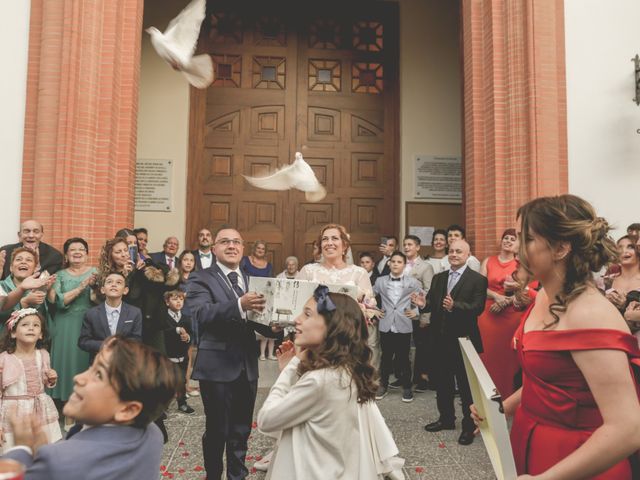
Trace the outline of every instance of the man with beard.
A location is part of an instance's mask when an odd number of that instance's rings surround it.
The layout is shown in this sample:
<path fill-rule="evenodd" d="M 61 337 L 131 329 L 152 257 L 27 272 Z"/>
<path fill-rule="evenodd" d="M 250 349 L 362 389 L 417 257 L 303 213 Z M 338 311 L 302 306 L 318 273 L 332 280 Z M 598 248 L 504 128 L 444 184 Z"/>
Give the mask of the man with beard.
<path fill-rule="evenodd" d="M 202 228 L 198 233 L 198 240 L 199 248 L 192 251 L 196 261 L 197 270 L 201 270 L 210 267 L 214 258 L 212 246 L 212 232 L 206 228 Z"/>

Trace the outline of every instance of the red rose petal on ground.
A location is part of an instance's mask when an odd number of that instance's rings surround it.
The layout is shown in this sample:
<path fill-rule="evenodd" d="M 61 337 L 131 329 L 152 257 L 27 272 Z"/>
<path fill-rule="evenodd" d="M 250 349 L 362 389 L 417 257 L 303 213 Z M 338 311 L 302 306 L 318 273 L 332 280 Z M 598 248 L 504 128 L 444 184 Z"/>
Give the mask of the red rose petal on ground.
<path fill-rule="evenodd" d="M 182 468 L 179 468 L 178 471 L 179 474 L 181 474 L 185 473 L 186 470 Z"/>
<path fill-rule="evenodd" d="M 440 442 L 438 445 L 439 448 L 445 448 L 445 446 L 444 442 Z"/>
<path fill-rule="evenodd" d="M 252 424 L 252 428 L 254 428 L 254 430 L 257 426 L 257 422 L 253 422 Z"/>
<path fill-rule="evenodd" d="M 160 471 L 165 471 L 167 467 L 165 465 L 161 465 L 160 467 Z"/>
<path fill-rule="evenodd" d="M 185 445 L 186 444 L 182 441 L 181 440 L 178 444 L 178 446 L 179 446 L 181 447 Z"/>
<path fill-rule="evenodd" d="M 252 455 L 248 455 L 245 457 L 246 461 L 250 461 L 253 460 L 254 457 Z"/>
<path fill-rule="evenodd" d="M 165 472 L 161 475 L 165 477 L 170 477 L 172 474 L 170 472 L 166 471 L 163 471 Z"/>
<path fill-rule="evenodd" d="M 188 452 L 183 452 L 182 455 L 182 457 L 186 457 L 185 458 L 189 456 L 191 454 Z"/>
<path fill-rule="evenodd" d="M 422 473 L 424 472 L 424 468 L 422 467 L 416 467 L 415 470 L 417 473 Z"/>
<path fill-rule="evenodd" d="M 254 467 L 253 466 L 250 470 L 251 473 L 253 474 L 257 472 L 257 469 Z"/>
<path fill-rule="evenodd" d="M 256 455 L 255 458 L 258 462 L 259 461 L 263 458 L 262 455 Z"/>
<path fill-rule="evenodd" d="M 196 466 L 194 469 L 194 471 L 202 471 L 205 469 L 201 466 Z"/>

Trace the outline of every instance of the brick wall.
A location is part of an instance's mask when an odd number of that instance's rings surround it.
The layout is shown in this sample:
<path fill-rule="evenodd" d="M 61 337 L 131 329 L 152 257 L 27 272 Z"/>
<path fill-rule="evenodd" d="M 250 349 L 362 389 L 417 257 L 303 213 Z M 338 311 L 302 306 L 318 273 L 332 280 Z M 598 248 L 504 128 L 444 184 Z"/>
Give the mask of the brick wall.
<path fill-rule="evenodd" d="M 462 0 L 464 95 L 464 197 L 466 226 L 476 254 L 480 258 L 496 253 L 500 235 L 505 228 L 515 226 L 515 213 L 521 204 L 535 197 L 565 193 L 568 187 L 563 0 Z"/>
<path fill-rule="evenodd" d="M 22 219 L 35 218 L 44 223 L 47 242 L 59 248 L 67 237 L 80 235 L 89 241 L 91 256 L 94 260 L 102 243 L 122 226 L 133 226 L 136 132 L 143 0 L 102 0 L 89 2 L 77 0 L 32 0 L 31 16 L 21 213 Z"/>

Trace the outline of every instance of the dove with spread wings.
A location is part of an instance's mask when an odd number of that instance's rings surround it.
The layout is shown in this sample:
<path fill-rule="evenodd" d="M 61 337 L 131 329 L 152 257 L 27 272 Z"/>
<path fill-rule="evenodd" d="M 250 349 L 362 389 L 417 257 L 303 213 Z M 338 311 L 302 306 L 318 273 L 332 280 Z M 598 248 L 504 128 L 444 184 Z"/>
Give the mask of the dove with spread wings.
<path fill-rule="evenodd" d="M 317 202 L 323 199 L 326 195 L 326 190 L 322 184 L 318 181 L 312 169 L 304 159 L 300 152 L 296 152 L 294 162 L 280 169 L 271 175 L 263 177 L 255 177 L 245 176 L 246 180 L 252 185 L 259 188 L 269 190 L 285 190 L 294 188 L 305 192 L 305 198 L 311 202 Z"/>
<path fill-rule="evenodd" d="M 208 54 L 193 56 L 196 48 L 202 22 L 205 18 L 206 8 L 206 0 L 192 0 L 169 24 L 164 33 L 153 27 L 146 29 L 151 38 L 151 42 L 158 55 L 164 60 L 175 70 L 181 72 L 194 87 L 202 89 L 207 88 L 214 80 L 213 62 Z"/>

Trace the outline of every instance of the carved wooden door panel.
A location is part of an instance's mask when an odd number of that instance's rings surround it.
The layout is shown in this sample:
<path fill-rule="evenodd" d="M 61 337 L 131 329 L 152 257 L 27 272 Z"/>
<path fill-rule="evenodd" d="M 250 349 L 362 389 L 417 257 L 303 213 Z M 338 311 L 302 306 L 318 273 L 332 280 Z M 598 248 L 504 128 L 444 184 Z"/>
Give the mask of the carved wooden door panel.
<path fill-rule="evenodd" d="M 191 104 L 187 241 L 193 241 L 199 228 L 209 225 L 214 229 L 226 223 L 238 226 L 249 244 L 259 238 L 267 241 L 275 272 L 281 270 L 286 255 L 296 255 L 302 263 L 311 257 L 311 244 L 317 236 L 321 225 L 332 222 L 343 223 L 351 233 L 355 253 L 377 248 L 379 234 L 397 231 L 398 142 L 397 137 L 397 8 L 393 4 L 370 6 L 363 15 L 358 9 L 330 8 L 321 16 L 302 14 L 297 3 L 262 11 L 239 7 L 237 3 L 209 2 L 207 23 L 202 31 L 199 49 L 212 55 L 216 73 L 215 83 L 205 92 L 192 89 Z M 308 203 L 301 191 L 274 192 L 256 189 L 247 183 L 241 175 L 264 175 L 293 161 L 295 151 L 301 151 L 327 189 L 327 197 L 319 203 Z"/>

